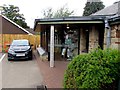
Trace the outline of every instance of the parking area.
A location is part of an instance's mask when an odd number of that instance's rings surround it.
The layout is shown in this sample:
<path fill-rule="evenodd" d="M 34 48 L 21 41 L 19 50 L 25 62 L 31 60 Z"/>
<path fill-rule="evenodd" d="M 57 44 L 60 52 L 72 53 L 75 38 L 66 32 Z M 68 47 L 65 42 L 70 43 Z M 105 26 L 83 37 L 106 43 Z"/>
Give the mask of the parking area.
<path fill-rule="evenodd" d="M 0 59 L 2 57 L 3 53 L 0 53 Z"/>
<path fill-rule="evenodd" d="M 1 90 L 2 86 L 2 63 L 0 61 L 0 90 Z M 0 58 L 1 58 L 1 57 L 0 56 Z"/>
<path fill-rule="evenodd" d="M 34 57 L 33 56 L 33 60 L 21 61 L 8 61 L 7 58 L 7 54 L 6 54 L 1 63 L 2 65 L 2 88 L 37 88 L 37 86 L 40 86 L 42 84 L 43 78 L 40 71 L 38 67 L 38 65 Z"/>
<path fill-rule="evenodd" d="M 49 65 L 49 61 L 42 61 L 37 52 L 35 51 L 33 56 L 33 60 L 15 61 L 8 61 L 7 59 L 7 55 L 6 53 L 0 64 L 1 65 L 0 69 L 2 74 L 1 73 L 1 78 L 0 82 L 1 84 L 1 88 L 27 88 L 27 90 L 31 90 L 31 88 L 36 90 L 37 87 L 42 85 L 46 85 L 48 89 L 49 88 L 63 88 L 63 83 L 64 73 L 66 69 L 69 62 L 70 61 L 62 60 L 64 61 L 59 60 L 55 61 L 55 66 L 54 68 L 50 68 Z"/>

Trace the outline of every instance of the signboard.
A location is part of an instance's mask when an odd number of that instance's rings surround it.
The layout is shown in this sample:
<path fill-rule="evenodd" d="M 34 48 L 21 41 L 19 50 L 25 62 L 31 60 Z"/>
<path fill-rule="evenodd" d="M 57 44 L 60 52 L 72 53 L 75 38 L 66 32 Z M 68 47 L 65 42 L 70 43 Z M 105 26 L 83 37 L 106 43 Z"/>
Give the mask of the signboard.
<path fill-rule="evenodd" d="M 41 56 L 45 54 L 45 50 L 41 47 L 37 48 L 38 53 L 39 53 Z"/>

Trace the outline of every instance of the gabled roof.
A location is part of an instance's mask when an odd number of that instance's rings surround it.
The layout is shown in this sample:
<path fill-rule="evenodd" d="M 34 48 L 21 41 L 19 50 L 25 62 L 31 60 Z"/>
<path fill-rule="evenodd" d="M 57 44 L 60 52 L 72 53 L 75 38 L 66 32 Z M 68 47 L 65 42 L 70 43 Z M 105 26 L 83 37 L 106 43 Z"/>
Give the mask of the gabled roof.
<path fill-rule="evenodd" d="M 120 7 L 119 9 L 120 5 L 120 1 L 116 2 L 112 5 L 105 8 L 91 15 L 92 16 L 97 16 L 95 15 L 100 16 L 110 16 L 115 17 L 120 15 Z"/>
<path fill-rule="evenodd" d="M 25 32 L 30 35 L 34 35 L 28 31 L 17 24 L 3 15 L 0 14 L 0 16 L 4 17 L 3 18 L 11 23 Z"/>

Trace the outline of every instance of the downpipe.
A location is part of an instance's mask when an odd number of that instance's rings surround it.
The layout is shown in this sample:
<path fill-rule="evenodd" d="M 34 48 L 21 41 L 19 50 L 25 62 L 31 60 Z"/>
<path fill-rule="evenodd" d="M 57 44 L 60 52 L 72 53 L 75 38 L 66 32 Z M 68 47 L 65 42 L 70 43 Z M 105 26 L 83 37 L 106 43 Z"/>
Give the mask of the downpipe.
<path fill-rule="evenodd" d="M 111 30 L 110 26 L 108 22 L 108 19 L 106 19 L 104 20 L 105 24 L 105 30 L 107 30 L 107 34 L 106 43 L 107 48 L 110 48 L 111 42 Z"/>
<path fill-rule="evenodd" d="M 105 24 L 105 30 L 107 30 L 107 34 L 106 43 L 107 48 L 110 48 L 111 42 L 111 28 L 109 24 L 108 19 L 106 19 L 104 20 Z M 116 90 L 120 90 L 120 79 L 118 82 L 118 89 Z"/>
<path fill-rule="evenodd" d="M 120 79 L 118 82 L 118 90 L 120 90 Z"/>

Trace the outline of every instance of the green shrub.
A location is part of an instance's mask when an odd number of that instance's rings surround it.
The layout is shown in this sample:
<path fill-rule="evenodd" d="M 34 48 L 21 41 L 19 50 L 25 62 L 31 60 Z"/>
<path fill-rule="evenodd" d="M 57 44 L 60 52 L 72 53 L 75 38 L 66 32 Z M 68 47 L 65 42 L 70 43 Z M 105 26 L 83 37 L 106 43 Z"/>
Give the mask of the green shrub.
<path fill-rule="evenodd" d="M 102 49 L 96 49 L 94 50 L 88 54 L 79 55 L 77 56 L 72 60 L 68 66 L 64 76 L 64 88 L 83 88 L 100 89 L 106 85 L 106 84 L 110 84 L 112 83 L 119 78 L 120 78 L 120 65 L 119 67 L 120 63 L 120 58 L 119 60 L 120 52 L 118 50 L 112 49 L 100 50 Z"/>

